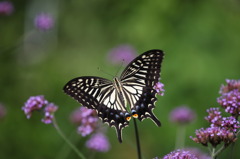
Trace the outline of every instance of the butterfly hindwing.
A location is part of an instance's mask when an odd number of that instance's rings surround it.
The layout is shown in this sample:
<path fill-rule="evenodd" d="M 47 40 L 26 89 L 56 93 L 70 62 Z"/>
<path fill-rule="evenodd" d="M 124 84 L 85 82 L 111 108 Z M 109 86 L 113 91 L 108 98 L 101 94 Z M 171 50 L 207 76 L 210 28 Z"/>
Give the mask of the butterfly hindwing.
<path fill-rule="evenodd" d="M 132 113 L 136 113 L 138 115 L 138 119 L 141 121 L 146 118 L 151 118 L 154 122 L 156 124 L 159 126 L 161 125 L 160 121 L 156 118 L 152 111 L 155 106 L 155 101 L 157 100 L 156 95 L 156 90 L 152 87 L 158 82 L 160 78 L 160 74 L 161 64 L 163 57 L 163 52 L 160 50 L 151 50 L 146 52 L 139 56 L 130 63 L 125 69 L 122 74 L 120 78 L 124 89 L 125 95 L 130 105 Z"/>
<path fill-rule="evenodd" d="M 103 122 L 108 124 L 110 126 L 114 126 L 116 130 L 119 141 L 122 142 L 122 129 L 127 126 L 128 126 L 129 122 L 125 119 L 124 113 L 126 112 L 126 108 L 124 106 L 124 101 L 122 101 L 122 99 L 121 95 L 117 93 L 113 86 L 112 81 L 103 78 L 90 76 L 82 76 L 84 77 L 80 77 L 73 79 L 67 83 L 64 87 L 64 92 L 72 97 L 84 106 L 90 109 L 95 109 L 97 112 L 99 117 Z"/>

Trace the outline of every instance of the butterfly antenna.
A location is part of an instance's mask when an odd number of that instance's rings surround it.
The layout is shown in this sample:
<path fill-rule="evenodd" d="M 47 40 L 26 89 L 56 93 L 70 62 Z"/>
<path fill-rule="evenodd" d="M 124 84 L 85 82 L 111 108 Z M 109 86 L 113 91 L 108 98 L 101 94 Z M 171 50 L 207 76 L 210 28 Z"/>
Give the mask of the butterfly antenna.
<path fill-rule="evenodd" d="M 115 77 L 113 75 L 106 72 L 102 70 L 98 67 L 98 70 L 105 74 L 109 76 L 111 76 L 111 78 Z"/>
<path fill-rule="evenodd" d="M 122 61 L 121 65 L 118 69 L 115 75 L 115 77 L 118 75 L 124 64 L 125 60 L 123 58 Z"/>

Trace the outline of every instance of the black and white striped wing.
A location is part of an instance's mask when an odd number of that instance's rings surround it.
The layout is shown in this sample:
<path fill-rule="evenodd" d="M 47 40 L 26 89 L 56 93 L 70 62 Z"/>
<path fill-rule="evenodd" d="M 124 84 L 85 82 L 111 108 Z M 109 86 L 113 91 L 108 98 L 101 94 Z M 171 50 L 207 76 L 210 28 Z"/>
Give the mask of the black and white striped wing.
<path fill-rule="evenodd" d="M 76 100 L 84 106 L 91 109 L 95 109 L 97 112 L 99 117 L 103 122 L 115 127 L 119 141 L 122 142 L 122 129 L 127 126 L 128 126 L 129 122 L 126 119 L 126 114 L 127 112 L 124 103 L 123 97 L 119 94 L 117 92 L 113 85 L 112 81 L 103 78 L 97 77 L 88 76 L 84 77 L 80 77 L 73 79 L 67 83 L 64 87 L 64 92 L 75 99 Z"/>
<path fill-rule="evenodd" d="M 160 77 L 161 61 L 162 63 L 164 53 L 160 50 L 149 50 L 136 58 L 126 67 L 121 76 L 120 79 L 123 86 L 123 91 L 127 99 L 127 100 L 130 104 L 132 115 L 132 116 L 137 118 L 141 121 L 146 118 L 151 118 L 154 122 L 156 125 L 160 126 L 161 124 L 160 122 L 153 113 L 153 108 L 155 107 L 155 103 L 157 99 L 156 96 L 156 90 L 154 89 L 153 88 L 155 84 L 159 81 Z"/>

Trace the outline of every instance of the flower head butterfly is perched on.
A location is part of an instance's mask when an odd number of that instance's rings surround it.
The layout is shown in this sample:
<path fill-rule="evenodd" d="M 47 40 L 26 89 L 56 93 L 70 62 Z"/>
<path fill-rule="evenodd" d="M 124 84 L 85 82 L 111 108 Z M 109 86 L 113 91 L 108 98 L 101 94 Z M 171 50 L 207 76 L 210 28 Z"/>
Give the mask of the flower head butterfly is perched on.
<path fill-rule="evenodd" d="M 153 113 L 152 111 L 155 106 L 157 92 L 154 87 L 160 78 L 160 69 L 164 54 L 162 50 L 150 50 L 137 57 L 129 63 L 122 73 L 120 77 L 114 77 L 113 81 L 104 78 L 92 76 L 84 76 L 72 79 L 64 87 L 64 92 L 72 97 L 84 106 L 90 109 L 95 109 L 100 119 L 105 123 L 112 127 L 115 127 L 117 134 L 119 142 L 122 142 L 122 129 L 129 125 L 131 117 L 137 118 L 141 121 L 146 118 L 150 118 L 157 126 L 161 126 L 160 122 Z M 128 103 L 129 107 L 126 107 Z"/>

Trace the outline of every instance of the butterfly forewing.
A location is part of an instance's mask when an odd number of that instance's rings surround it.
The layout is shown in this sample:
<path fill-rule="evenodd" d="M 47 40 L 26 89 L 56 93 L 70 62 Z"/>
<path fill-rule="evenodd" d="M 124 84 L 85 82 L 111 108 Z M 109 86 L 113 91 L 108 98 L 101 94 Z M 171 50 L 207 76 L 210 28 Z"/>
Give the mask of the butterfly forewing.
<path fill-rule="evenodd" d="M 117 135 L 120 142 L 122 142 L 122 129 L 127 126 L 129 122 L 126 120 L 124 115 L 126 111 L 126 107 L 124 106 L 124 102 L 120 94 L 119 95 L 113 86 L 113 85 L 112 81 L 105 79 L 104 78 L 87 76 L 88 77 L 79 77 L 72 80 L 67 83 L 64 88 L 64 92 L 72 97 L 84 106 L 91 109 L 95 109 L 97 112 L 99 117 L 103 122 L 107 123 L 111 126 L 114 126 L 116 129 Z"/>
<path fill-rule="evenodd" d="M 161 125 L 160 121 L 156 118 L 152 111 L 152 110 L 155 106 L 155 101 L 157 100 L 156 95 L 156 90 L 154 89 L 153 88 L 155 84 L 159 81 L 160 75 L 160 70 L 161 64 L 163 57 L 163 52 L 160 50 L 151 50 L 146 52 L 139 56 L 135 59 L 126 67 L 121 76 L 121 80 L 123 87 L 124 93 L 130 105 L 132 113 L 136 113 L 138 115 L 138 119 L 141 121 L 146 118 L 150 118 L 159 126 Z"/>

